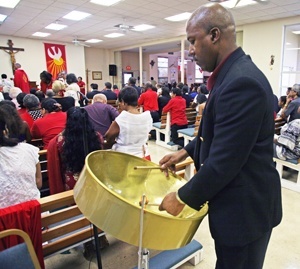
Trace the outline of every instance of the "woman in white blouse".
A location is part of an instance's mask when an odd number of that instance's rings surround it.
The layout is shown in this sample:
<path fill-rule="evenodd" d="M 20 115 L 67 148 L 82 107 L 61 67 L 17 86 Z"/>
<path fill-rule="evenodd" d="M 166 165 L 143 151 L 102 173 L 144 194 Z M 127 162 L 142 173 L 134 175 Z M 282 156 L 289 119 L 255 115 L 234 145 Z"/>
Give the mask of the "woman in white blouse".
<path fill-rule="evenodd" d="M 108 148 L 112 146 L 113 150 L 126 153 L 137 156 L 143 158 L 149 159 L 149 155 L 147 147 L 148 134 L 152 128 L 152 118 L 149 110 L 142 113 L 140 113 L 137 103 L 138 99 L 138 94 L 136 89 L 132 87 L 124 87 L 120 92 L 118 97 L 120 108 L 122 111 L 120 114 L 111 125 L 109 129 L 105 135 L 105 140 Z"/>

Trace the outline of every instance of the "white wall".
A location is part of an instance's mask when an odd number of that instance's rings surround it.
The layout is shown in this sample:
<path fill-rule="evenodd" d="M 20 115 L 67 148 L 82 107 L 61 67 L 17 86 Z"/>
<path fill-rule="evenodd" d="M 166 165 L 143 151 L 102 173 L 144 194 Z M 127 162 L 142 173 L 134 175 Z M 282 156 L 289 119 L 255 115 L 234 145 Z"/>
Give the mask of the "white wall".
<path fill-rule="evenodd" d="M 271 21 L 245 25 L 242 27 L 243 33 L 243 48 L 246 53 L 250 55 L 253 61 L 261 70 L 265 74 L 269 81 L 272 87 L 274 93 L 279 96 L 280 94 L 280 77 L 282 57 L 282 50 L 284 30 L 284 25 L 288 25 L 292 24 L 299 23 L 299 17 L 293 17 L 289 18 Z M 275 60 L 273 68 L 271 69 L 269 64 L 270 64 L 271 55 L 275 55 Z"/>
<path fill-rule="evenodd" d="M 100 89 L 104 88 L 104 83 L 107 82 L 115 83 L 118 79 L 109 76 L 109 64 L 115 64 L 114 57 L 114 53 L 111 51 L 106 49 L 102 49 L 92 48 L 85 47 L 85 67 L 89 70 L 88 75 L 88 82 L 89 86 L 92 83 L 97 83 Z M 94 71 L 98 71 L 102 72 L 102 80 L 93 80 L 92 75 L 93 70 Z M 118 74 L 119 73 L 120 69 L 117 69 Z M 86 81 L 86 76 L 84 76 L 84 77 Z"/>
<path fill-rule="evenodd" d="M 14 44 L 14 47 L 19 48 L 24 48 L 24 51 L 18 52 L 15 56 L 16 62 L 21 64 L 23 69 L 25 70 L 28 76 L 30 81 L 36 81 L 39 85 L 40 79 L 40 73 L 46 69 L 46 58 L 44 48 L 44 43 L 40 40 L 29 39 L 14 37 L 0 35 L 0 42 L 1 46 L 7 46 L 8 39 L 11 39 Z M 85 77 L 85 65 L 84 48 L 80 46 L 75 46 L 72 44 L 64 44 L 65 45 L 67 64 L 67 71 L 70 73 L 75 73 L 76 76 L 80 76 Z M 1 61 L 0 68 L 0 74 L 4 73 L 7 74 L 9 78 L 13 77 L 10 59 L 10 55 L 4 51 L 0 49 L 0 57 Z M 64 43 L 54 42 L 46 42 L 49 43 L 62 44 Z"/>

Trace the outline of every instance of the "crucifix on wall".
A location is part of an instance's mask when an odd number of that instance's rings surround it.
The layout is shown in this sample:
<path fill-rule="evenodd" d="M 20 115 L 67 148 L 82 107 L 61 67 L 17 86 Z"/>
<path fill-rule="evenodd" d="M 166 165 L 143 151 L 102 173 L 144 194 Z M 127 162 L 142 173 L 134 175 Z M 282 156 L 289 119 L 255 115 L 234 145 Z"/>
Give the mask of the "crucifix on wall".
<path fill-rule="evenodd" d="M 12 46 L 14 45 L 12 41 L 12 40 L 9 39 L 7 43 L 8 47 L 6 47 L 0 46 L 0 49 L 3 50 L 10 55 L 11 61 L 12 71 L 14 75 L 15 68 L 14 66 L 16 62 L 15 55 L 17 53 L 20 51 L 24 51 L 24 49 L 22 48 L 16 48 Z"/>

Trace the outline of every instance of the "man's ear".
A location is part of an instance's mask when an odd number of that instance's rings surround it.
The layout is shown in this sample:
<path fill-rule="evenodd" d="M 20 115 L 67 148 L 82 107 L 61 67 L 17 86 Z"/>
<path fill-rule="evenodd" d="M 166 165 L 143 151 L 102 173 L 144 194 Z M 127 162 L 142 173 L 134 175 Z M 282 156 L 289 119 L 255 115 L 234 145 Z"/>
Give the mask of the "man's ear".
<path fill-rule="evenodd" d="M 220 30 L 216 27 L 212 28 L 210 31 L 211 36 L 211 40 L 214 44 L 219 38 L 220 34 Z"/>

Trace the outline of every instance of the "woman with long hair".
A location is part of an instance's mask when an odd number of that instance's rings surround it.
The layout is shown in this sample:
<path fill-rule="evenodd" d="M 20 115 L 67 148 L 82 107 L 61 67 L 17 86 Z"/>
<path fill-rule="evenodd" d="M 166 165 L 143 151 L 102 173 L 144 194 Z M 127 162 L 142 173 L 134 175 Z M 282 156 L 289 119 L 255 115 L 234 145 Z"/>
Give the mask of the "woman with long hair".
<path fill-rule="evenodd" d="M 73 189 L 85 164 L 85 158 L 87 154 L 93 151 L 103 149 L 103 139 L 100 133 L 96 132 L 89 120 L 88 114 L 85 110 L 78 107 L 70 107 L 67 112 L 67 122 L 64 130 L 50 141 L 48 149 L 48 172 L 50 192 L 51 194 Z M 84 246 L 84 256 L 89 259 L 94 250 L 94 246 L 90 243 L 86 243 Z M 105 236 L 101 236 L 99 239 L 100 247 L 103 248 L 109 245 L 109 244 Z"/>
<path fill-rule="evenodd" d="M 31 140 L 31 135 L 29 125 L 24 121 L 22 119 L 18 113 L 16 109 L 15 105 L 12 101 L 6 100 L 0 102 L 0 108 L 1 106 L 4 112 L 5 110 L 6 120 L 6 128 L 8 129 L 10 138 L 14 138 L 18 139 L 19 142 L 30 142 Z"/>
<path fill-rule="evenodd" d="M 15 121 L 13 118 L 19 114 L 17 113 L 10 113 L 10 105 L 0 106 L 0 184 L 1 185 L 0 192 L 0 208 L 6 207 L 23 202 L 40 198 L 40 194 L 39 190 L 42 186 L 42 179 L 38 153 L 39 149 L 27 143 L 20 143 L 17 137 L 15 137 L 11 132 L 11 122 Z M 14 130 L 18 132 L 18 129 Z"/>
<path fill-rule="evenodd" d="M 95 131 L 91 123 L 90 123 L 88 114 L 85 110 L 78 107 L 73 107 L 68 110 L 67 115 L 67 120 L 65 129 L 57 137 L 57 142 L 58 150 L 60 154 L 63 168 L 64 181 L 66 190 L 73 188 L 84 165 L 86 155 L 93 151 L 102 149 L 103 141 L 101 134 Z M 85 148 L 85 136 L 86 138 L 86 143 L 87 148 Z"/>

